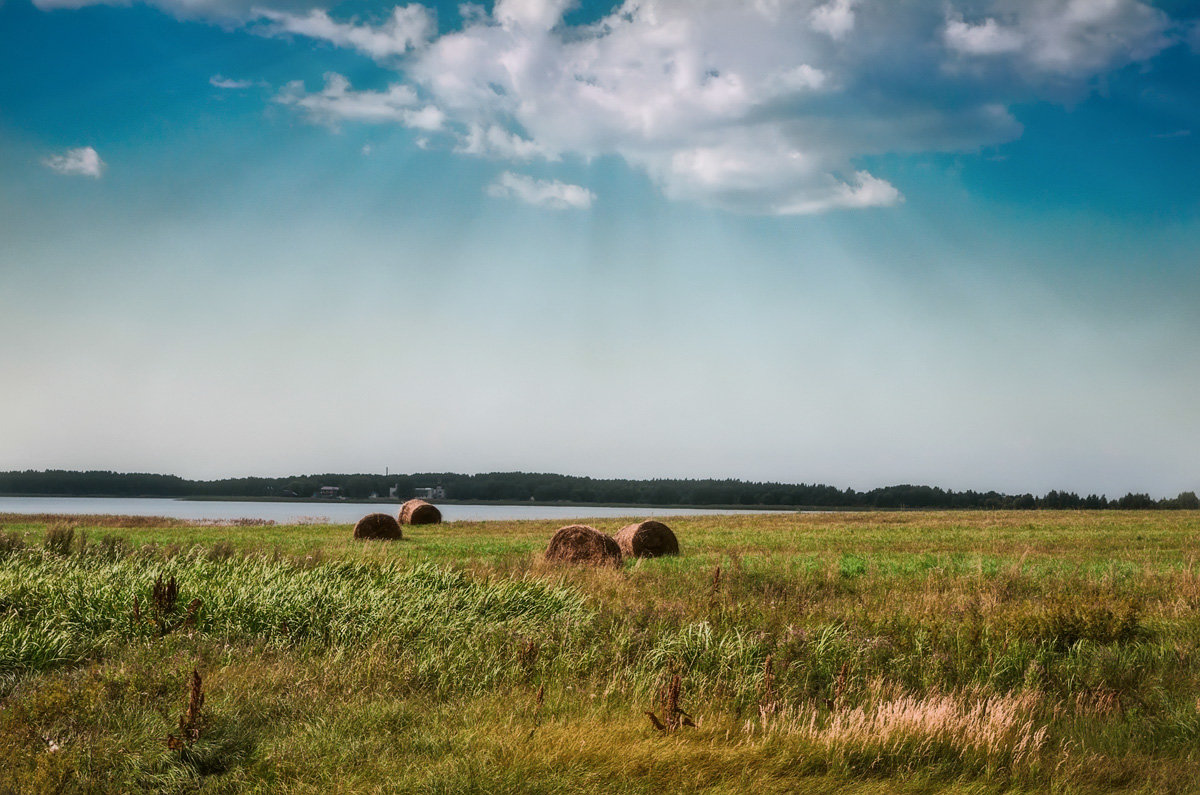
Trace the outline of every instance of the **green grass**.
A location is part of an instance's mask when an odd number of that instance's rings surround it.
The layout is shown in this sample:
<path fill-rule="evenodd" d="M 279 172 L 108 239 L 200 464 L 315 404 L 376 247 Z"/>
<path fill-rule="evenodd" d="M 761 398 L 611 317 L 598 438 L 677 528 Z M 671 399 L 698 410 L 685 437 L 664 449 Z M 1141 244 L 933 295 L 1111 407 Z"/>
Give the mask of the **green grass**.
<path fill-rule="evenodd" d="M 212 526 L 166 520 L 0 516 L 0 792 L 714 792 L 1196 792 L 1200 770 L 1200 513 L 1036 512 L 732 516 L 670 519 L 684 550 L 679 558 L 629 561 L 619 570 L 550 566 L 539 559 L 554 522 L 486 522 L 409 528 L 399 542 L 355 542 L 346 525 Z M 178 734 L 192 669 L 203 676 L 205 698 L 199 737 L 182 749 L 167 747 L 167 733 Z M 663 735 L 643 713 L 663 714 L 663 692 L 675 674 L 681 676 L 681 703 L 697 724 Z M 174 605 L 155 604 L 154 589 L 173 580 L 179 589 Z"/>

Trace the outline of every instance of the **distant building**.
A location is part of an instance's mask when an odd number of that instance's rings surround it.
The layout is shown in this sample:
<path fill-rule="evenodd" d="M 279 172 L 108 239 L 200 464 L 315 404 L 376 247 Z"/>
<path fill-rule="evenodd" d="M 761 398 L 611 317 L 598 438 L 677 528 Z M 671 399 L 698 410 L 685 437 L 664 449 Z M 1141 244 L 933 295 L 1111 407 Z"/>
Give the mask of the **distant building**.
<path fill-rule="evenodd" d="M 322 486 L 313 496 L 317 498 L 328 499 L 341 499 L 343 495 L 340 487 L 334 486 Z"/>
<path fill-rule="evenodd" d="M 389 487 L 388 498 L 392 500 L 396 500 L 399 499 L 399 485 Z"/>
<path fill-rule="evenodd" d="M 414 489 L 414 497 L 419 499 L 430 500 L 438 500 L 447 498 L 444 488 L 440 485 L 435 487 L 423 487 Z"/>

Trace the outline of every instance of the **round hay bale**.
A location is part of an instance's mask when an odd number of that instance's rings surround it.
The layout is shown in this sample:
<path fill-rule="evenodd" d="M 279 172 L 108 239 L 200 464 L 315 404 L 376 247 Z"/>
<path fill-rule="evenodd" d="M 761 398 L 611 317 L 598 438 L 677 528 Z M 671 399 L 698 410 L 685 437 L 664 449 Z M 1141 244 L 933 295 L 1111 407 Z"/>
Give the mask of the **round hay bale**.
<path fill-rule="evenodd" d="M 434 505 L 419 499 L 411 499 L 402 504 L 399 513 L 399 523 L 415 525 L 422 524 L 433 524 L 440 523 L 442 519 L 440 511 Z"/>
<path fill-rule="evenodd" d="M 369 539 L 402 539 L 402 533 L 399 523 L 390 514 L 378 513 L 372 513 L 362 518 L 356 523 L 353 533 L 354 538 Z"/>
<path fill-rule="evenodd" d="M 621 551 L 615 540 L 594 528 L 584 525 L 568 525 L 557 530 L 551 539 L 545 554 L 545 560 L 594 565 L 606 565 L 619 566 L 621 562 Z"/>
<path fill-rule="evenodd" d="M 626 525 L 615 534 L 615 539 L 623 554 L 639 558 L 679 554 L 679 545 L 676 537 L 668 526 L 658 521 L 648 520 L 643 522 Z"/>

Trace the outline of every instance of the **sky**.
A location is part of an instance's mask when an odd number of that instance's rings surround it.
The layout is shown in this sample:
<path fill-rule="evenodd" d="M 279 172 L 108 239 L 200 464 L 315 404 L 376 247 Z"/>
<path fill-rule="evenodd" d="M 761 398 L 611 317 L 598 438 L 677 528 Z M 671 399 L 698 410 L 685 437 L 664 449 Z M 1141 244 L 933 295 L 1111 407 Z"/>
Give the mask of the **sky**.
<path fill-rule="evenodd" d="M 195 478 L 316 472 L 537 471 L 606 477 L 722 477 L 868 488 L 902 482 L 996 491 L 1172 495 L 1200 488 L 1200 15 L 1195 3 L 1130 0 L 499 0 L 493 4 L 302 0 L 0 1 L 0 469 L 99 469 L 172 473 Z"/>

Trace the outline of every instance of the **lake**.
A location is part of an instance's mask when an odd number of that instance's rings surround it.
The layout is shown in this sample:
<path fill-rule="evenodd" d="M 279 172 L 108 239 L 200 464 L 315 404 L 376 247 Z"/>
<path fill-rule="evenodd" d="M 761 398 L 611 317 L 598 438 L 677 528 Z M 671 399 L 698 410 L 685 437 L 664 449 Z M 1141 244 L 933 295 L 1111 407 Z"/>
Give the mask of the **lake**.
<path fill-rule="evenodd" d="M 353 523 L 366 514 L 374 512 L 397 513 L 399 504 L 379 503 L 211 501 L 195 501 L 158 498 L 50 497 L 0 497 L 0 513 L 29 514 L 85 514 L 159 516 L 190 520 L 224 521 L 242 519 L 270 520 L 280 524 L 313 523 Z M 764 512 L 759 510 L 545 505 L 532 503 L 516 505 L 438 505 L 445 521 L 526 520 L 575 520 L 593 518 L 747 514 Z"/>

